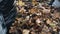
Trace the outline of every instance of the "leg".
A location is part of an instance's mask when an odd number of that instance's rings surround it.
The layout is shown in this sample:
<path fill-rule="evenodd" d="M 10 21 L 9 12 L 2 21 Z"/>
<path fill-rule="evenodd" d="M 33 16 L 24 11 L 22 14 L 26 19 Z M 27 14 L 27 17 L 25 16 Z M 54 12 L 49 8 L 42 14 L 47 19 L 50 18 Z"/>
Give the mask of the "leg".
<path fill-rule="evenodd" d="M 5 23 L 4 18 L 2 13 L 0 11 L 0 34 L 6 34 L 7 30 L 7 28 L 1 25 L 4 23 Z"/>

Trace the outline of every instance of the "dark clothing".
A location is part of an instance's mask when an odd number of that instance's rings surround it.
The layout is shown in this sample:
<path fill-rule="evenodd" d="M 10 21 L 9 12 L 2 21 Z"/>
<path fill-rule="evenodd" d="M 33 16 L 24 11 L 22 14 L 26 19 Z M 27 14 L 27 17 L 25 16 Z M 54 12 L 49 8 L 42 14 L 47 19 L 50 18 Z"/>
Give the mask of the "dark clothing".
<path fill-rule="evenodd" d="M 2 0 L 0 3 L 0 17 L 1 15 L 0 20 L 1 23 L 0 24 L 1 24 L 3 28 L 7 28 L 6 32 L 8 30 L 9 32 L 9 27 L 11 26 L 14 21 L 17 14 L 16 7 L 13 5 L 14 1 L 15 0 Z M 1 20 L 2 18 L 2 22 Z M 7 34 L 8 34 L 8 33 L 7 32 Z"/>
<path fill-rule="evenodd" d="M 14 0 L 2 0 L 4 1 L 0 2 L 0 11 L 4 11 L 5 14 L 7 12 L 10 10 L 11 10 L 11 9 L 13 6 Z M 8 9 L 8 10 L 7 10 L 7 9 Z M 6 11 L 6 12 L 5 12 L 5 11 Z"/>
<path fill-rule="evenodd" d="M 6 25 L 10 25 L 8 24 L 10 23 L 15 19 L 16 13 L 17 13 L 15 8 L 13 4 L 14 2 L 14 0 L 2 0 L 4 1 L 0 2 L 0 11 L 3 15 L 5 22 L 4 24 Z"/>

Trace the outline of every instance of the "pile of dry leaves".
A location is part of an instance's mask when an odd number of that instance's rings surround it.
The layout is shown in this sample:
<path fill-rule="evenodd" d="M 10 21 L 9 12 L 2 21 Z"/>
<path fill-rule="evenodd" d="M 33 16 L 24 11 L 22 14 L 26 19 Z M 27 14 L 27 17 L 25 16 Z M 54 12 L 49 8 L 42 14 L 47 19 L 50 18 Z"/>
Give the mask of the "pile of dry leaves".
<path fill-rule="evenodd" d="M 60 10 L 58 9 L 51 8 L 51 6 L 49 6 L 46 2 L 42 2 L 42 3 L 34 1 L 30 2 L 23 2 L 20 0 L 18 1 L 20 2 L 17 1 L 16 5 L 17 3 L 17 9 L 18 15 L 17 15 L 15 23 L 13 23 L 11 27 L 9 28 L 11 28 L 9 32 L 11 33 L 9 34 L 58 34 L 60 30 Z"/>

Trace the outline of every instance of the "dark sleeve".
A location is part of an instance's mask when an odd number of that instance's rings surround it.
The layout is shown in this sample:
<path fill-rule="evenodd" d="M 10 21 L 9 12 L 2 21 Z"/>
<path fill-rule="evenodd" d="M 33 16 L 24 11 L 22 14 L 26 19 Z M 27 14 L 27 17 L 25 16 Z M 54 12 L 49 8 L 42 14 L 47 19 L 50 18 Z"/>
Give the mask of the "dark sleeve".
<path fill-rule="evenodd" d="M 6 11 L 10 10 L 12 8 L 14 1 L 15 0 L 2 0 L 4 1 L 0 2 L 0 10 L 2 11 Z M 9 10 L 7 10 L 7 9 L 8 9 Z"/>
<path fill-rule="evenodd" d="M 2 11 L 5 23 L 3 23 L 5 27 L 6 26 L 8 27 L 14 22 L 16 14 L 17 13 L 15 8 L 13 4 L 14 2 L 14 0 L 5 0 L 1 2 L 0 5 L 0 10 Z"/>

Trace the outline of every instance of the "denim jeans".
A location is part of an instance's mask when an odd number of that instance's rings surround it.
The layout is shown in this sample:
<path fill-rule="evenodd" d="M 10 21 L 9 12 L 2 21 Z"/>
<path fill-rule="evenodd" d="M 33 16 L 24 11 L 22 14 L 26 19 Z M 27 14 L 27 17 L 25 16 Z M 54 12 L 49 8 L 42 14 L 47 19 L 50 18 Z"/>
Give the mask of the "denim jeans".
<path fill-rule="evenodd" d="M 3 23 L 5 23 L 3 16 L 3 15 L 0 11 L 0 34 L 6 34 L 7 30 L 6 26 L 4 29 L 2 26 Z"/>

